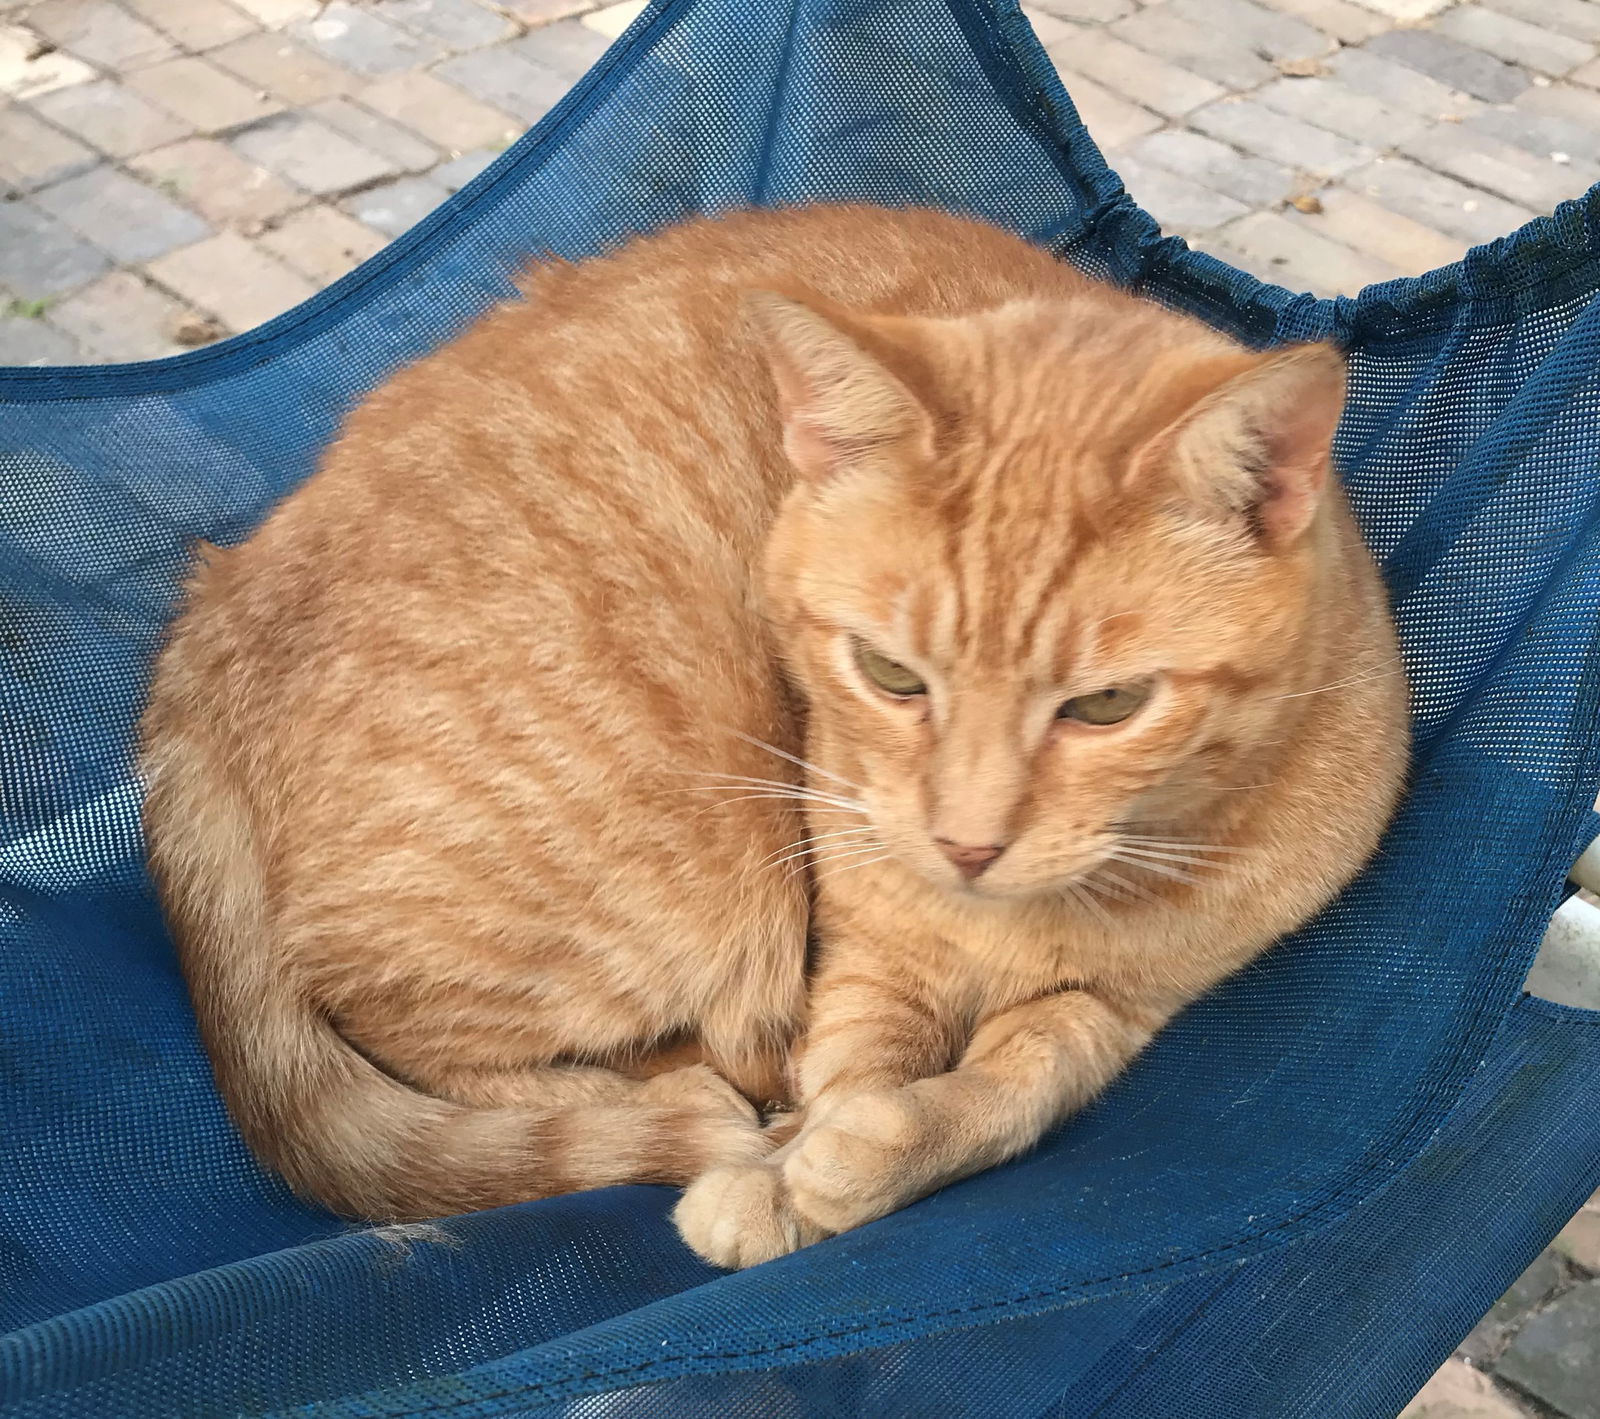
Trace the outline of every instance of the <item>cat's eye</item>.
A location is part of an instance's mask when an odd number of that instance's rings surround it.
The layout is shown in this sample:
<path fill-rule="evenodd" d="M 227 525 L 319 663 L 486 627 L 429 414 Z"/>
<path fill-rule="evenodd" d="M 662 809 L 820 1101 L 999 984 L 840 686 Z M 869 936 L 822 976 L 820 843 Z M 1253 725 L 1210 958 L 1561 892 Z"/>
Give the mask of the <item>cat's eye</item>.
<path fill-rule="evenodd" d="M 925 694 L 927 687 L 923 680 L 911 669 L 883 655 L 864 642 L 857 640 L 854 644 L 854 654 L 856 665 L 865 678 L 885 693 L 897 698 L 905 699 Z"/>
<path fill-rule="evenodd" d="M 1057 718 L 1073 720 L 1095 726 L 1115 725 L 1127 720 L 1146 704 L 1153 692 L 1153 682 L 1140 681 L 1110 687 L 1070 699 L 1063 703 L 1057 712 Z"/>

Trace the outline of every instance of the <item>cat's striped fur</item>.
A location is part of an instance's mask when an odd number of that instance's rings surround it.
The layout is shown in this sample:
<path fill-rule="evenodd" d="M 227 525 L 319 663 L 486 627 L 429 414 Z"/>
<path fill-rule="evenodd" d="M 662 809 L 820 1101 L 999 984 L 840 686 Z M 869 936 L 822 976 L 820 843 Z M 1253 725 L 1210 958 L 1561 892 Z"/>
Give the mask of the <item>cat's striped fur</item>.
<path fill-rule="evenodd" d="M 1330 350 L 1252 354 L 1193 322 L 1092 283 L 1012 236 L 953 216 L 824 207 L 688 223 L 589 263 L 539 268 L 516 303 L 391 380 L 355 412 L 319 471 L 242 547 L 205 555 L 157 672 L 143 732 L 151 857 L 223 1093 L 252 1146 L 304 1193 L 359 1216 L 420 1217 L 632 1179 L 694 1184 L 677 1213 L 687 1239 L 712 1260 L 741 1265 L 871 1217 L 1026 1146 L 1110 1079 L 1174 1011 L 1324 904 L 1374 849 L 1405 764 L 1404 691 L 1379 581 L 1327 469 L 1343 374 Z M 1062 701 L 1125 682 L 1148 686 L 1149 703 L 1122 726 L 1056 719 Z M 896 701 L 867 683 L 854 653 L 861 642 L 917 671 L 928 693 Z M 752 1107 L 792 1088 L 804 1112 L 763 1134 Z M 817 936 L 808 1033 L 791 1077 L 785 1069 L 807 1011 L 807 927 Z M 994 857 L 969 877 L 935 838 Z"/>

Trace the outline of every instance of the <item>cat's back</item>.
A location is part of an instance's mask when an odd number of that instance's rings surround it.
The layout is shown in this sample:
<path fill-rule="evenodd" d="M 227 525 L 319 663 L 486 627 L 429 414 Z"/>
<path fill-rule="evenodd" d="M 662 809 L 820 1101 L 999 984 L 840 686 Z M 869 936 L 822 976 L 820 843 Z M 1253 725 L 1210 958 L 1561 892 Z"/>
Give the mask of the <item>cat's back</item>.
<path fill-rule="evenodd" d="M 810 291 L 864 313 L 955 317 L 1023 298 L 1059 299 L 1089 293 L 1136 308 L 1130 298 L 1091 282 L 1043 250 L 987 223 L 927 210 L 821 205 L 777 211 L 745 211 L 689 222 L 633 239 L 601 257 L 575 263 L 551 260 L 534 264 L 520 281 L 524 299 L 501 306 L 450 345 L 395 378 L 352 418 L 352 432 L 385 443 L 413 439 L 421 410 L 444 427 L 471 427 L 475 439 L 513 438 L 546 454 L 539 468 L 547 479 L 571 474 L 562 453 L 573 452 L 584 463 L 613 462 L 621 480 L 697 484 L 709 458 L 739 458 L 750 476 L 744 487 L 718 476 L 691 491 L 714 502 L 760 487 L 763 508 L 793 475 L 776 453 L 775 415 L 762 351 L 741 306 L 748 291 L 766 288 Z"/>
<path fill-rule="evenodd" d="M 495 309 L 452 342 L 397 373 L 353 410 L 317 472 L 278 508 L 249 543 L 214 560 L 192 602 L 237 625 L 263 651 L 290 635 L 284 659 L 369 647 L 375 618 L 401 625 L 408 607 L 474 607 L 473 622 L 550 639 L 550 630 L 605 621 L 621 637 L 639 629 L 624 613 L 648 601 L 647 639 L 689 635 L 703 642 L 734 631 L 716 623 L 735 615 L 747 647 L 756 620 L 749 580 L 769 523 L 794 474 L 780 449 L 770 374 L 741 302 L 753 288 L 802 288 L 866 312 L 952 316 L 1023 298 L 1098 297 L 1133 304 L 1006 231 L 941 212 L 816 205 L 700 219 L 642 237 L 587 262 L 538 262 L 522 279 L 523 298 Z"/>
<path fill-rule="evenodd" d="M 766 284 L 799 285 L 856 309 L 883 314 L 958 315 L 1029 297 L 1057 298 L 1101 289 L 1042 249 L 986 222 L 936 211 L 839 204 L 776 210 L 749 210 L 689 222 L 629 241 L 606 256 L 589 262 L 535 265 L 524 284 L 542 321 L 624 324 L 629 305 L 641 309 L 640 330 L 663 330 L 657 318 L 669 309 L 686 324 L 735 306 L 743 291 Z M 609 295 L 613 302 L 597 310 L 592 301 Z"/>

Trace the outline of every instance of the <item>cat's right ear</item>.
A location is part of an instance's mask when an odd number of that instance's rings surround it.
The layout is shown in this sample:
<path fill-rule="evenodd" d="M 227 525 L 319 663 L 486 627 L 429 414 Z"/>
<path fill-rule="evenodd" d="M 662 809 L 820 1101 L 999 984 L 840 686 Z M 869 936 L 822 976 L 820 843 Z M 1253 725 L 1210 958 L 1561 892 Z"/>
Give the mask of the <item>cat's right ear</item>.
<path fill-rule="evenodd" d="M 924 461 L 932 452 L 932 420 L 911 389 L 885 362 L 886 343 L 868 320 L 832 306 L 762 290 L 746 293 L 745 305 L 764 340 L 777 391 L 785 452 L 801 475 L 820 483 L 850 470 L 880 465 L 896 456 Z"/>

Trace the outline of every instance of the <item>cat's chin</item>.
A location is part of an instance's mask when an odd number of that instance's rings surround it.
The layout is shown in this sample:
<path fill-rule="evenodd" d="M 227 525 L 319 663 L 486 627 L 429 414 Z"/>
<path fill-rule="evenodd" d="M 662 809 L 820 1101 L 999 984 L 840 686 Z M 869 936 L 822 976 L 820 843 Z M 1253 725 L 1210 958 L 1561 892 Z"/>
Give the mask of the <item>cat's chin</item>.
<path fill-rule="evenodd" d="M 914 885 L 914 890 L 930 890 L 964 905 L 986 905 L 1011 908 L 1079 897 L 1087 890 L 1083 884 L 1103 864 L 1097 860 L 1065 872 L 1028 877 L 1022 880 L 1000 871 L 986 873 L 971 879 L 945 867 L 942 861 L 898 858 L 885 865 L 899 868 L 894 875 Z"/>
<path fill-rule="evenodd" d="M 969 881 L 958 877 L 952 879 L 942 879 L 935 884 L 961 902 L 999 906 L 1015 906 L 1032 901 L 1043 900 L 1059 891 L 1055 883 L 1011 882 L 1003 880 L 988 880 L 984 877 Z"/>

